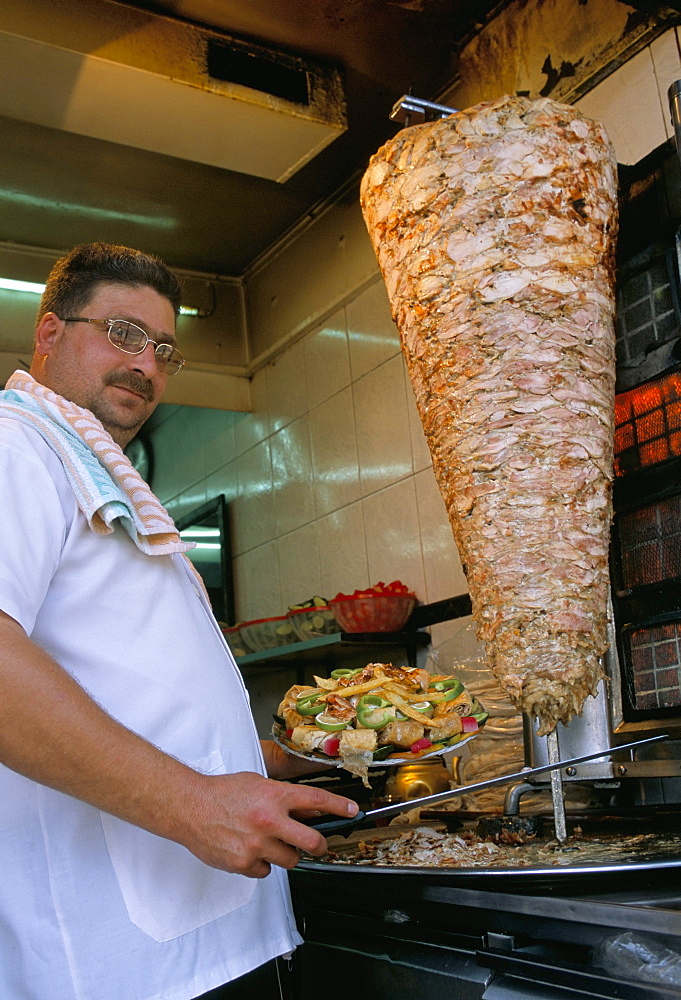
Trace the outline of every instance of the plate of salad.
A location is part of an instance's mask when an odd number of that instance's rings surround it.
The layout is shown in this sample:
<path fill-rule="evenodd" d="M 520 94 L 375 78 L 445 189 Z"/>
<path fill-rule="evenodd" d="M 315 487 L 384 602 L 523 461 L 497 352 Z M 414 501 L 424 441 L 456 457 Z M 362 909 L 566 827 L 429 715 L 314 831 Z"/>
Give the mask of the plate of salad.
<path fill-rule="evenodd" d="M 328 678 L 314 677 L 314 685 L 295 685 L 287 691 L 274 717 L 273 738 L 286 751 L 297 756 L 343 767 L 367 781 L 368 767 L 407 763 L 441 754 L 460 746 L 480 733 L 489 715 L 455 675 L 435 675 L 422 668 L 395 667 L 390 664 L 371 663 L 363 668 L 333 670 Z"/>

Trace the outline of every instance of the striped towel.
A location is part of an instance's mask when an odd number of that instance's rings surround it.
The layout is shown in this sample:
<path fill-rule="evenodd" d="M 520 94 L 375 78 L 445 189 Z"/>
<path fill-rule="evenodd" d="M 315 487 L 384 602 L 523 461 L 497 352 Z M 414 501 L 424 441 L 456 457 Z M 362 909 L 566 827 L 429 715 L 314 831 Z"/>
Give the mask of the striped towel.
<path fill-rule="evenodd" d="M 16 371 L 7 382 L 5 390 L 0 392 L 0 415 L 13 417 L 34 428 L 61 460 L 78 504 L 93 531 L 100 534 L 110 534 L 114 529 L 114 521 L 118 518 L 139 549 L 150 556 L 185 552 L 195 547 L 195 543 L 183 542 L 171 517 L 100 422 L 92 413 L 48 389 L 23 371 Z"/>

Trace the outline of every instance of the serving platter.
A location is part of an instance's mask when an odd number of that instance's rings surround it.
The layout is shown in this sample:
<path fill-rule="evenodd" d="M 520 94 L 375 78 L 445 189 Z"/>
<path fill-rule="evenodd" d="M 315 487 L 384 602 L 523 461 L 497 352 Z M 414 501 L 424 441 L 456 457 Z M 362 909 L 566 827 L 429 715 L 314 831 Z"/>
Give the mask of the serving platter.
<path fill-rule="evenodd" d="M 451 738 L 444 743 L 433 744 L 430 748 L 414 753 L 401 749 L 385 754 L 380 750 L 375 752 L 373 761 L 367 763 L 367 767 L 385 767 L 418 762 L 444 754 L 458 749 L 482 733 L 484 726 L 484 722 L 477 732 L 471 733 L 463 733 Z M 302 752 L 286 738 L 284 727 L 275 721 L 272 730 L 272 736 L 274 741 L 289 754 L 310 761 L 317 760 L 329 766 L 344 767 L 345 763 L 341 757 L 331 757 L 319 751 Z"/>

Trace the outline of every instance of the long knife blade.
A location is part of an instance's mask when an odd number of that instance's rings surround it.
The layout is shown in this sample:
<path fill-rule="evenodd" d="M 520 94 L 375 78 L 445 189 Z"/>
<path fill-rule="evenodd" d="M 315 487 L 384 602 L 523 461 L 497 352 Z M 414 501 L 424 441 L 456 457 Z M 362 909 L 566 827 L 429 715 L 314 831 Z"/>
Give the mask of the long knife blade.
<path fill-rule="evenodd" d="M 367 811 L 360 811 L 351 819 L 345 819 L 332 816 L 323 816 L 306 822 L 326 836 L 334 834 L 347 834 L 363 825 L 368 825 L 379 819 L 424 805 L 431 805 L 473 792 L 510 783 L 517 780 L 524 781 L 531 777 L 557 769 L 569 767 L 617 752 L 636 749 L 662 741 L 669 738 L 669 734 L 661 734 L 641 740 L 604 749 L 584 755 L 531 768 L 527 767 L 517 772 L 458 787 L 445 791 L 392 804 Z"/>

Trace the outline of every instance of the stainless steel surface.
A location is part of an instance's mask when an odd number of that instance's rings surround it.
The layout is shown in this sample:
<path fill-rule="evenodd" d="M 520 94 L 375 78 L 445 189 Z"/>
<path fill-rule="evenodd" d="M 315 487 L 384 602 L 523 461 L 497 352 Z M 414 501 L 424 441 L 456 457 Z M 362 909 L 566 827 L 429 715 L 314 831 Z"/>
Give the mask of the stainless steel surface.
<path fill-rule="evenodd" d="M 559 754 L 565 757 L 570 757 L 594 752 L 602 748 L 602 767 L 601 776 L 606 779 L 612 776 L 608 754 L 613 744 L 606 681 L 600 681 L 596 697 L 587 697 L 581 715 L 576 717 L 566 726 L 559 723 L 555 730 Z M 547 738 L 537 736 L 538 721 L 524 717 L 523 722 L 526 763 L 533 767 L 549 762 Z M 594 764 L 594 771 L 598 770 Z"/>
<path fill-rule="evenodd" d="M 559 843 L 565 844 L 567 840 L 567 827 L 565 809 L 565 802 L 561 775 L 560 770 L 561 766 L 556 729 L 547 735 L 546 739 L 549 759 L 549 763 L 553 765 L 550 776 L 555 835 Z"/>
<path fill-rule="evenodd" d="M 503 812 L 504 816 L 517 816 L 520 812 L 520 801 L 523 795 L 527 793 L 531 793 L 540 791 L 539 786 L 535 783 L 522 781 L 513 785 L 506 793 L 504 800 Z"/>
<path fill-rule="evenodd" d="M 370 878 L 390 876 L 400 880 L 430 880 L 444 887 L 475 887 L 485 890 L 491 888 L 495 895 L 508 889 L 531 893 L 574 891 L 576 885 L 595 891 L 614 894 L 638 889 L 647 892 L 678 884 L 681 873 L 681 851 L 677 856 L 666 858 L 648 856 L 639 861 L 586 864 L 577 862 L 561 865 L 512 866 L 466 867 L 459 865 L 417 866 L 383 866 L 376 864 L 359 864 L 307 859 L 302 859 L 296 867 L 304 871 L 332 873 L 339 876 L 343 874 Z"/>
<path fill-rule="evenodd" d="M 584 900 L 558 897 L 525 897 L 496 892 L 491 899 L 488 894 L 466 889 L 457 894 L 457 905 L 490 908 L 520 914 L 529 914 L 554 920 L 575 921 L 599 927 L 614 927 L 630 930 L 644 930 L 650 933 L 681 935 L 681 917 L 678 893 L 674 893 L 658 910 L 646 905 L 625 905 L 597 899 Z M 451 890 L 447 888 L 425 887 L 424 894 L 428 899 L 446 901 Z"/>
<path fill-rule="evenodd" d="M 662 982 L 645 981 L 651 968 L 644 963 L 639 971 L 633 965 L 626 971 L 610 969 L 601 962 L 601 946 L 621 939 L 654 947 L 657 935 L 672 952 L 681 952 L 681 899 L 678 890 L 660 886 L 614 892 L 609 889 L 583 889 L 595 879 L 539 879 L 534 875 L 522 882 L 487 875 L 462 878 L 458 872 L 418 873 L 410 880 L 402 870 L 396 878 L 388 878 L 389 870 L 351 869 L 324 870 L 310 866 L 290 872 L 295 911 L 304 924 L 306 942 L 295 958 L 306 968 L 300 982 L 318 982 L 321 974 L 333 964 L 335 974 L 329 1000 L 343 1000 L 356 984 L 358 967 L 371 982 L 370 994 L 379 1000 L 395 996 L 395 984 L 418 983 L 409 992 L 426 1000 L 465 996 L 474 1000 L 532 1000 L 561 997 L 570 1000 L 598 997 L 620 1000 L 670 1000 L 681 996 L 670 975 Z M 626 879 L 621 868 L 609 879 L 611 888 Z M 305 964 L 321 953 L 316 970 Z M 663 872 L 671 883 L 679 870 Z M 300 994 L 303 1000 L 315 994 Z"/>

